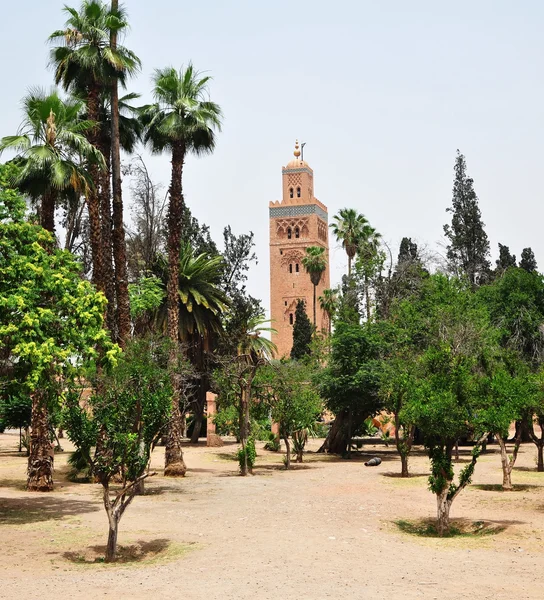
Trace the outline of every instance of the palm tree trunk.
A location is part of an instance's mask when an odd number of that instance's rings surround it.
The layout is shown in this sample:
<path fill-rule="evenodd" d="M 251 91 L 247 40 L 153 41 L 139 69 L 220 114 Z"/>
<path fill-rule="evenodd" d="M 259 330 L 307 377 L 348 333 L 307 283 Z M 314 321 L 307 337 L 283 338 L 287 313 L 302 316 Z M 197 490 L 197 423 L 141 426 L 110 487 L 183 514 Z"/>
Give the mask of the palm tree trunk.
<path fill-rule="evenodd" d="M 52 191 L 48 191 L 43 195 L 41 205 L 40 223 L 43 228 L 55 235 L 55 225 L 54 218 L 56 198 L 56 194 Z"/>
<path fill-rule="evenodd" d="M 182 179 L 185 149 L 182 145 L 175 145 L 172 151 L 172 173 L 169 191 L 169 204 L 167 221 L 168 225 L 168 239 L 167 243 L 169 268 L 167 286 L 168 335 L 171 343 L 169 363 L 173 391 L 172 400 L 172 406 L 165 451 L 165 476 L 184 476 L 186 471 L 181 445 L 182 435 L 182 413 L 180 409 L 180 376 L 176 373 L 177 369 L 179 345 L 179 261 L 181 245 L 181 231 L 184 205 L 182 189 Z"/>
<path fill-rule="evenodd" d="M 48 410 L 47 409 L 47 395 L 44 390 L 39 389 L 32 394 L 31 429 L 28 468 L 27 490 L 32 491 L 53 491 L 53 478 L 54 450 L 49 438 Z"/>
<path fill-rule="evenodd" d="M 113 201 L 113 250 L 115 266 L 115 276 L 117 303 L 117 327 L 119 344 L 124 348 L 129 338 L 131 325 L 130 314 L 130 305 L 128 291 L 128 280 L 125 235 L 123 219 L 123 208 L 120 151 L 118 80 L 114 79 L 111 89 L 111 153 L 112 175 Z M 110 38 L 110 45 L 113 50 L 117 47 L 117 33 L 112 30 Z M 111 12 L 118 11 L 118 0 L 111 0 Z"/>
<path fill-rule="evenodd" d="M 317 287 L 314 283 L 313 288 L 313 317 L 314 331 L 316 328 L 316 287 Z"/>
<path fill-rule="evenodd" d="M 370 322 L 371 315 L 370 298 L 369 286 L 368 279 L 368 278 L 365 274 L 365 295 L 366 305 L 367 321 Z"/>
<path fill-rule="evenodd" d="M 348 253 L 348 278 L 351 278 L 351 268 L 352 258 Z"/>
<path fill-rule="evenodd" d="M 92 274 L 92 280 L 99 291 L 105 291 L 105 287 L 103 275 L 103 258 L 100 203 L 98 194 L 99 182 L 99 167 L 94 164 L 90 166 L 90 170 L 93 186 L 89 191 L 87 195 L 87 201 L 89 217 L 90 239 L 93 271 Z M 98 86 L 93 86 L 89 91 L 87 101 L 88 118 L 93 121 L 98 122 L 99 112 L 99 91 Z M 88 132 L 88 139 L 90 143 L 97 147 L 97 132 L 95 127 Z"/>
<path fill-rule="evenodd" d="M 104 157 L 107 167 L 106 171 L 100 172 L 100 184 L 99 195 L 101 219 L 101 230 L 103 282 L 105 290 L 105 294 L 108 301 L 106 316 L 106 320 L 107 326 L 114 340 L 117 338 L 116 313 L 115 275 L 113 266 L 112 243 L 112 222 L 110 172 L 111 158 L 111 146 L 105 135 L 101 138 L 100 149 Z"/>

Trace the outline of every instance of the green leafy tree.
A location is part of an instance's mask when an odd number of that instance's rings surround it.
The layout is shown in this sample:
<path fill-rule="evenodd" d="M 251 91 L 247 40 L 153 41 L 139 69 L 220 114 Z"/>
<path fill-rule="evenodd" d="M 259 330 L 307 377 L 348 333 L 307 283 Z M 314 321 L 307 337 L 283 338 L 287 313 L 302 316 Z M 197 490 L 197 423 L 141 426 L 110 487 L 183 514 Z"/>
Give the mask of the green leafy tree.
<path fill-rule="evenodd" d="M 23 99 L 24 119 L 17 135 L 4 137 L 0 142 L 0 153 L 8 148 L 17 152 L 16 161 L 20 169 L 14 172 L 11 184 L 32 199 L 40 202 L 39 210 L 41 226 L 54 234 L 55 230 L 55 209 L 61 200 L 89 193 L 94 185 L 87 165 L 93 165 L 98 169 L 105 169 L 105 161 L 100 151 L 89 143 L 85 137 L 96 124 L 92 121 L 80 119 L 84 105 L 78 100 L 62 100 L 55 90 L 49 94 L 39 89 L 34 89 Z"/>
<path fill-rule="evenodd" d="M 21 393 L 26 393 L 32 398 L 31 437 L 27 486 L 29 490 L 47 491 L 53 488 L 53 452 L 49 435 L 49 413 L 62 391 L 63 383 L 77 377 L 88 360 L 104 365 L 115 361 L 119 348 L 110 343 L 107 332 L 102 327 L 106 299 L 87 282 L 81 279 L 79 266 L 68 252 L 56 249 L 52 235 L 41 227 L 24 221 L 24 201 L 15 195 L 3 191 L 0 198 L 0 370 L 9 383 L 17 373 Z M 13 364 L 18 366 L 15 374 L 12 368 Z"/>
<path fill-rule="evenodd" d="M 511 254 L 508 246 L 498 243 L 499 251 L 499 257 L 496 261 L 496 274 L 499 275 L 509 268 L 517 266 L 516 256 Z"/>
<path fill-rule="evenodd" d="M 293 329 L 293 344 L 290 355 L 292 360 L 300 360 L 311 353 L 311 348 L 312 336 L 313 330 L 312 325 L 307 315 L 304 300 L 298 299 L 295 311 L 295 317 Z"/>
<path fill-rule="evenodd" d="M 323 405 L 318 393 L 312 384 L 311 374 L 306 366 L 293 361 L 273 362 L 270 366 L 263 368 L 258 376 L 261 380 L 260 384 L 264 391 L 264 400 L 270 407 L 272 420 L 279 425 L 280 436 L 284 441 L 286 448 L 286 468 L 289 469 L 291 465 L 291 447 L 290 438 L 292 438 L 297 450 L 297 462 L 302 462 L 305 441 L 310 431 L 323 410 Z"/>
<path fill-rule="evenodd" d="M 335 414 L 335 421 L 321 450 L 343 455 L 349 454 L 350 440 L 362 427 L 365 419 L 377 413 L 384 405 L 379 393 L 383 367 L 383 359 L 389 351 L 390 337 L 389 326 L 384 323 L 349 324 L 338 321 L 332 339 L 332 349 L 328 364 L 318 375 L 318 385 L 321 396 L 324 400 L 328 410 Z"/>
<path fill-rule="evenodd" d="M 474 190 L 473 181 L 466 173 L 466 162 L 464 156 L 458 150 L 454 168 L 455 174 L 453 190 L 452 208 L 445 209 L 452 214 L 451 225 L 444 225 L 444 233 L 448 240 L 447 257 L 452 268 L 457 272 L 465 275 L 473 288 L 485 282 L 490 270 L 488 237 L 484 229 L 478 202 L 478 198 Z"/>
<path fill-rule="evenodd" d="M 209 77 L 201 77 L 191 64 L 186 68 L 179 71 L 173 68 L 156 70 L 153 77 L 155 104 L 142 109 L 142 117 L 145 127 L 144 140 L 155 153 L 170 152 L 172 166 L 171 181 L 168 193 L 169 198 L 167 224 L 168 281 L 167 288 L 168 335 L 173 345 L 178 344 L 180 312 L 178 287 L 179 279 L 179 259 L 182 246 L 181 234 L 185 204 L 182 183 L 184 162 L 189 154 L 200 155 L 213 152 L 215 145 L 215 133 L 221 126 L 221 109 L 208 98 Z M 167 438 L 165 457 L 165 474 L 169 476 L 183 476 L 186 470 L 181 447 L 183 425 L 179 402 L 180 381 L 172 368 L 172 385 L 173 393 L 170 429 Z M 172 350 L 172 363 L 176 361 L 177 353 Z"/>
<path fill-rule="evenodd" d="M 448 533 L 450 524 L 449 517 L 452 504 L 471 479 L 481 447 L 489 433 L 476 417 L 486 404 L 487 394 L 484 385 L 486 371 L 482 368 L 498 350 L 496 330 L 491 325 L 486 307 L 474 293 L 459 280 L 438 275 L 430 277 L 417 297 L 400 302 L 394 319 L 407 330 L 407 345 L 412 346 L 412 354 L 418 361 L 417 379 L 408 389 L 408 394 L 400 416 L 406 423 L 416 423 L 423 435 L 431 463 L 430 489 L 437 497 L 437 530 L 440 535 Z M 461 472 L 458 483 L 454 482 L 452 453 L 458 439 L 474 435 L 475 443 L 471 461 Z"/>
<path fill-rule="evenodd" d="M 142 338 L 129 344 L 120 361 L 108 375 L 101 377 L 98 386 L 101 392 L 93 394 L 87 401 L 87 408 L 81 404 L 77 388 L 72 388 L 66 402 L 63 418 L 69 436 L 90 466 L 93 474 L 103 486 L 103 503 L 108 517 L 109 531 L 105 558 L 108 563 L 116 559 L 119 522 L 138 491 L 139 485 L 147 477 L 154 474 L 147 471 L 152 449 L 160 435 L 166 430 L 170 408 L 171 390 L 168 369 L 168 349 L 164 343 L 151 338 Z M 114 489 L 111 485 L 113 479 L 117 483 Z M 182 370 L 184 365 L 177 365 Z"/>
<path fill-rule="evenodd" d="M 371 282 L 377 278 L 381 273 L 385 256 L 380 250 L 381 236 L 369 223 L 362 228 L 358 246 L 356 266 L 357 274 L 362 281 L 366 312 L 366 320 L 370 321 L 372 312 L 371 301 Z"/>
<path fill-rule="evenodd" d="M 316 246 L 306 247 L 306 254 L 302 259 L 302 263 L 310 277 L 313 287 L 313 320 L 314 330 L 316 327 L 316 307 L 317 303 L 316 298 L 316 291 L 318 286 L 327 267 L 327 264 L 325 256 L 325 248 Z"/>
<path fill-rule="evenodd" d="M 529 272 L 535 272 L 538 270 L 537 263 L 535 258 L 534 253 L 530 247 L 523 249 L 520 260 L 519 267 Z"/>

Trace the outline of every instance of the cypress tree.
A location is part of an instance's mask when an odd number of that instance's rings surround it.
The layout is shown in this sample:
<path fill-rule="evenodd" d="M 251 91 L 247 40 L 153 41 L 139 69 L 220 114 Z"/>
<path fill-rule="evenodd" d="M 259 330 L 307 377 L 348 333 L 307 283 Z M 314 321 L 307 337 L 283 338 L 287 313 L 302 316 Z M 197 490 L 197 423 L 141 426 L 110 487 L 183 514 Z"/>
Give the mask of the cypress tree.
<path fill-rule="evenodd" d="M 473 179 L 467 176 L 465 157 L 458 150 L 454 169 L 455 173 L 453 190 L 452 207 L 445 209 L 453 214 L 451 225 L 444 225 L 444 232 L 449 241 L 447 249 L 447 257 L 451 265 L 455 270 L 463 272 L 468 278 L 472 286 L 476 287 L 484 283 L 489 276 L 490 271 L 489 252 L 489 241 L 484 228 L 478 203 L 478 198 L 473 187 Z"/>
<path fill-rule="evenodd" d="M 533 250 L 529 247 L 523 249 L 520 260 L 519 267 L 525 270 L 530 273 L 537 271 L 537 265 Z"/>
<path fill-rule="evenodd" d="M 299 298 L 295 312 L 295 320 L 293 330 L 293 344 L 290 356 L 294 360 L 298 360 L 310 354 L 310 346 L 312 339 L 313 327 L 307 315 L 304 301 Z"/>
<path fill-rule="evenodd" d="M 508 246 L 503 245 L 499 242 L 499 259 L 496 260 L 496 271 L 498 274 L 502 272 L 511 267 L 517 267 L 516 256 L 511 254 Z"/>

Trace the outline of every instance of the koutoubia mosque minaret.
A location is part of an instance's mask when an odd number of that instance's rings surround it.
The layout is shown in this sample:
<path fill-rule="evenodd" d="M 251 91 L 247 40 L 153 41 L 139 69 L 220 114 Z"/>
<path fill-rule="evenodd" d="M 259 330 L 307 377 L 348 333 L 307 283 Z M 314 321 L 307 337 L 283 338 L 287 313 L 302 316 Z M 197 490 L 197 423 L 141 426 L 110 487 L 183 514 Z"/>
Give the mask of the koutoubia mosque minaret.
<path fill-rule="evenodd" d="M 313 285 L 301 262 L 307 247 L 314 246 L 321 246 L 325 248 L 327 267 L 317 288 L 317 298 L 330 286 L 328 231 L 328 216 L 327 207 L 314 196 L 313 170 L 302 158 L 298 140 L 295 145 L 294 158 L 282 170 L 282 200 L 269 203 L 270 230 L 270 282 L 272 327 L 278 331 L 272 334 L 272 340 L 277 346 L 277 357 L 289 356 L 292 347 L 293 329 L 297 300 L 305 300 L 308 317 L 313 321 Z M 327 316 L 321 309 L 317 299 L 317 330 L 322 331 L 328 328 Z"/>

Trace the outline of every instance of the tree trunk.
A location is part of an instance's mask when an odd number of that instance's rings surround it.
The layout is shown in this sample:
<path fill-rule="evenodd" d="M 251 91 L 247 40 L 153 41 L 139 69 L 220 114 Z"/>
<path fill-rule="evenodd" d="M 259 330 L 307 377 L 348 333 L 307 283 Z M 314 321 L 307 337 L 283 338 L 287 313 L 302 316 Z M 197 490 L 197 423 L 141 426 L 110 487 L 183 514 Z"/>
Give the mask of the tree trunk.
<path fill-rule="evenodd" d="M 537 472 L 544 472 L 544 416 L 537 418 L 538 423 L 541 430 L 540 439 L 536 434 L 534 430 L 534 423 L 531 421 L 528 431 L 531 441 L 536 445 L 537 449 Z"/>
<path fill-rule="evenodd" d="M 87 195 L 87 201 L 89 220 L 90 240 L 93 270 L 92 275 L 92 280 L 99 291 L 105 292 L 105 286 L 103 276 L 103 252 L 101 236 L 101 215 L 99 198 L 98 193 L 100 174 L 100 168 L 95 164 L 91 164 L 89 168 L 92 181 L 92 186 Z M 87 99 L 88 120 L 99 122 L 99 87 L 95 85 L 90 88 Z M 98 149 L 98 126 L 89 130 L 87 134 L 88 141 Z"/>
<path fill-rule="evenodd" d="M 117 303 L 117 320 L 118 342 L 123 349 L 130 336 L 130 329 L 131 325 L 126 252 L 125 233 L 123 219 L 123 207 L 120 150 L 118 80 L 114 77 L 111 88 L 111 155 L 113 199 L 113 250 L 115 266 L 115 276 Z M 110 45 L 113 50 L 117 48 L 117 33 L 112 30 L 110 37 Z M 111 0 L 111 12 L 118 11 L 118 0 Z"/>
<path fill-rule="evenodd" d="M 448 498 L 449 488 L 448 484 L 440 494 L 437 494 L 437 533 L 441 536 L 449 532 L 450 524 L 450 514 L 451 502 Z"/>
<path fill-rule="evenodd" d="M 336 415 L 335 421 L 334 421 L 325 441 L 318 451 L 319 452 L 326 452 L 343 455 L 346 451 L 348 443 L 348 411 L 344 410 Z"/>
<path fill-rule="evenodd" d="M 401 477 L 409 477 L 408 460 L 408 455 L 404 453 L 400 453 L 401 463 Z"/>
<path fill-rule="evenodd" d="M 288 436 L 283 437 L 286 447 L 286 457 L 285 466 L 287 470 L 290 469 L 291 463 L 291 458 L 290 445 Z"/>
<path fill-rule="evenodd" d="M 181 243 L 181 232 L 183 213 L 182 179 L 184 158 L 184 148 L 176 145 L 172 151 L 172 173 L 169 191 L 168 224 L 168 239 L 167 243 L 168 257 L 167 303 L 168 323 L 168 334 L 171 344 L 169 363 L 173 391 L 172 400 L 172 407 L 167 437 L 165 453 L 165 476 L 185 476 L 186 468 L 183 458 L 181 443 L 182 439 L 182 414 L 180 408 L 180 385 L 179 376 L 176 371 L 178 366 L 179 330 L 179 262 Z"/>
<path fill-rule="evenodd" d="M 116 557 L 118 530 L 119 520 L 114 515 L 109 521 L 109 531 L 107 544 L 105 556 L 105 562 L 111 562 L 115 561 Z"/>
<path fill-rule="evenodd" d="M 42 390 L 33 392 L 32 399 L 31 428 L 30 443 L 30 450 L 28 462 L 28 472 L 27 487 L 28 491 L 53 491 L 53 480 L 54 450 L 49 438 L 49 431 L 47 401 L 47 394 Z"/>
<path fill-rule="evenodd" d="M 316 323 L 316 290 L 317 286 L 315 285 L 313 285 L 313 319 L 314 329 L 315 331 L 317 326 Z"/>
<path fill-rule="evenodd" d="M 109 141 L 102 131 L 100 146 L 100 150 L 104 157 L 107 167 L 106 171 L 100 172 L 100 187 L 99 191 L 102 257 L 102 275 L 105 294 L 108 301 L 106 313 L 106 323 L 113 340 L 117 340 L 116 305 L 116 288 L 115 275 L 113 265 L 112 242 L 111 188 L 110 182 L 111 148 Z"/>
<path fill-rule="evenodd" d="M 368 278 L 365 274 L 365 300 L 366 304 L 367 322 L 370 322 L 371 315 L 370 296 Z"/>
<path fill-rule="evenodd" d="M 537 471 L 540 472 L 544 472 L 544 443 L 541 443 L 537 445 Z"/>
<path fill-rule="evenodd" d="M 519 446 L 521 442 L 522 432 L 520 428 L 514 441 L 514 447 L 512 455 L 509 457 L 507 452 L 506 443 L 506 439 L 499 434 L 496 435 L 501 451 L 501 463 L 503 474 L 503 479 L 502 488 L 506 491 L 513 491 L 513 486 L 511 480 L 511 473 L 515 463 L 519 449 Z"/>
<path fill-rule="evenodd" d="M 55 224 L 54 217 L 55 213 L 56 195 L 53 191 L 47 191 L 42 197 L 40 213 L 40 223 L 43 228 L 50 232 L 55 236 Z"/>
<path fill-rule="evenodd" d="M 348 442 L 347 449 L 347 458 L 351 460 L 351 449 L 352 443 L 351 445 L 352 431 L 353 412 L 350 408 L 348 416 L 348 427 L 347 438 Z"/>

